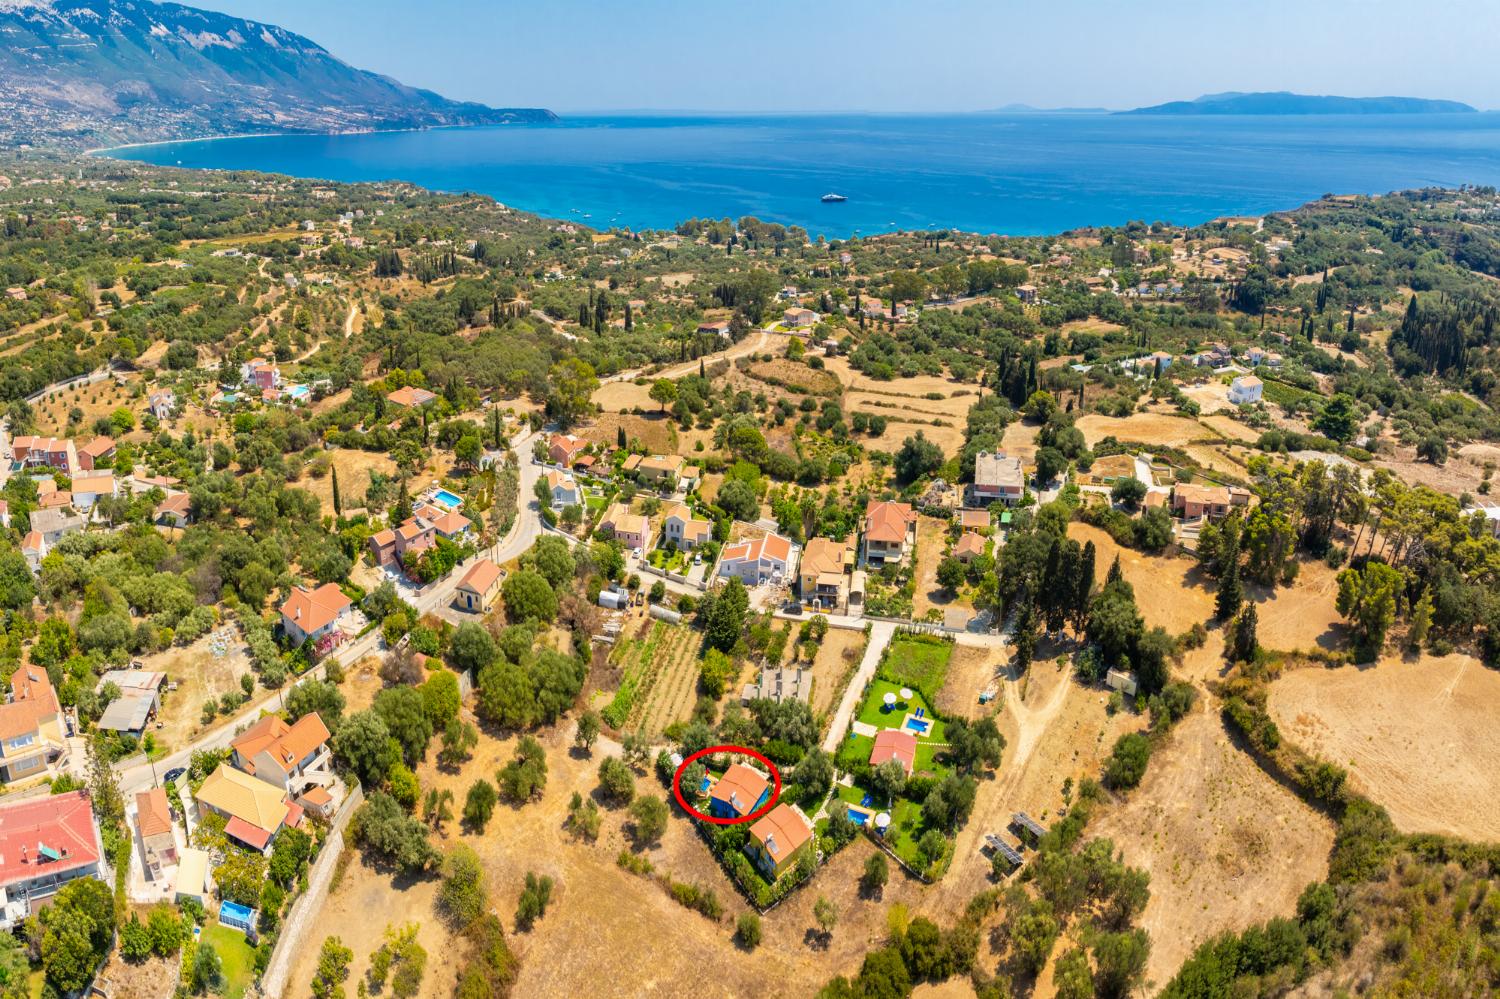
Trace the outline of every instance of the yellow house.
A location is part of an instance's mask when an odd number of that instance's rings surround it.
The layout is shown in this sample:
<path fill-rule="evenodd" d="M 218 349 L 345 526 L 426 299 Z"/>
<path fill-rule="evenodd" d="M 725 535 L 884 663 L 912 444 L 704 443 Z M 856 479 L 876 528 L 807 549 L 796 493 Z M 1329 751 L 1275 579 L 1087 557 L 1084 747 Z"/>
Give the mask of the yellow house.
<path fill-rule="evenodd" d="M 503 572 L 495 563 L 487 559 L 479 559 L 468 571 L 457 585 L 453 602 L 455 607 L 474 613 L 487 614 L 499 597 Z"/>
<path fill-rule="evenodd" d="M 773 882 L 797 863 L 798 859 L 812 847 L 812 831 L 807 822 L 796 810 L 785 804 L 779 804 L 750 827 L 750 841 L 744 849 L 767 879 Z"/>
<path fill-rule="evenodd" d="M 0 706 L 0 778 L 8 783 L 44 773 L 64 753 L 65 737 L 59 701 L 45 670 L 35 666 L 22 666 L 10 677 L 11 695 L 8 702 Z"/>

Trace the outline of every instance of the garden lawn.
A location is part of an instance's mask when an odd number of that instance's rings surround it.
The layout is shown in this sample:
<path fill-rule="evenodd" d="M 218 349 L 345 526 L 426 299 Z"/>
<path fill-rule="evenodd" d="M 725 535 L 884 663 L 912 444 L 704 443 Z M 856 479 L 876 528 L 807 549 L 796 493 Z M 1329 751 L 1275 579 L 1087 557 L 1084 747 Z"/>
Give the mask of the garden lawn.
<path fill-rule="evenodd" d="M 227 999 L 241 999 L 253 979 L 254 951 L 241 932 L 216 923 L 203 927 L 200 943 L 210 943 L 220 956 L 223 968 L 223 987 L 220 994 Z"/>
<path fill-rule="evenodd" d="M 954 646 L 952 642 L 907 634 L 895 636 L 882 659 L 880 675 L 917 690 L 934 695 L 943 685 Z"/>
<path fill-rule="evenodd" d="M 933 715 L 932 707 L 918 690 L 912 687 L 912 697 L 907 701 L 900 700 L 901 683 L 888 679 L 882 675 L 873 680 L 861 705 L 858 720 L 880 729 L 899 728 L 908 713 L 915 713 L 919 708 L 926 710 L 926 719 L 930 721 L 929 734 L 917 738 L 919 747 L 924 743 L 942 743 L 946 741 L 945 723 Z M 887 692 L 897 694 L 897 702 L 890 711 L 884 710 L 883 697 Z"/>

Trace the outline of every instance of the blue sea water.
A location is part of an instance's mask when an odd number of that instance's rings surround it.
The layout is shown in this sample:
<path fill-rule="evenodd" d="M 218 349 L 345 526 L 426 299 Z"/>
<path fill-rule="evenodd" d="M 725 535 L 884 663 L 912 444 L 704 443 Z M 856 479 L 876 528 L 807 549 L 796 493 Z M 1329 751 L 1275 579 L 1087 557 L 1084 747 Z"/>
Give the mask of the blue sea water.
<path fill-rule="evenodd" d="M 604 115 L 569 117 L 554 125 L 357 134 L 255 137 L 128 147 L 107 155 L 184 167 L 259 170 L 340 181 L 405 180 L 436 190 L 481 192 L 513 207 L 600 227 L 667 228 L 686 218 L 755 216 L 833 237 L 907 229 L 946 228 L 1024 236 L 1137 219 L 1192 224 L 1220 216 L 1291 208 L 1327 193 L 1377 193 L 1425 185 L 1500 184 L 1500 113 L 1389 116 L 1164 117 L 1097 114 L 837 115 Z M 831 192 L 848 196 L 843 204 L 822 204 L 819 197 Z"/>

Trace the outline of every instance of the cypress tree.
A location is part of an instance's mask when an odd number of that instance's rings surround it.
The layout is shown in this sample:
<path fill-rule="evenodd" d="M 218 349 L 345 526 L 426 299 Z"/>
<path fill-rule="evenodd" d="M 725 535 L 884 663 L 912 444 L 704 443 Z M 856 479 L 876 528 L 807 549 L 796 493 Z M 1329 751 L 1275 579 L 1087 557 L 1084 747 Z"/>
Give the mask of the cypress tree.
<path fill-rule="evenodd" d="M 1220 621 L 1228 621 L 1237 613 L 1243 602 L 1243 590 L 1240 578 L 1238 562 L 1236 560 L 1221 577 L 1216 598 L 1216 615 Z"/>
<path fill-rule="evenodd" d="M 332 501 L 336 516 L 342 516 L 341 499 L 337 468 L 333 466 L 332 471 L 331 483 Z"/>
<path fill-rule="evenodd" d="M 1091 539 L 1083 546 L 1075 576 L 1075 592 L 1072 611 L 1076 626 L 1081 626 L 1087 615 L 1094 583 L 1096 559 L 1096 547 Z"/>

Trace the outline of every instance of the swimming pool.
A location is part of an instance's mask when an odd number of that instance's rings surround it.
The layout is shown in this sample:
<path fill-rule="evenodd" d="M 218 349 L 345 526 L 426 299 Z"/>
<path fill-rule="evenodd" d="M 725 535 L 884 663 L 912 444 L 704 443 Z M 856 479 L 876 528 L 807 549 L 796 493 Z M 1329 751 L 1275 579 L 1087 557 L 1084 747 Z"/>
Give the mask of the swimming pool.
<path fill-rule="evenodd" d="M 706 775 L 702 780 L 699 789 L 699 794 L 707 793 L 712 784 L 712 780 Z"/>
<path fill-rule="evenodd" d="M 919 735 L 925 735 L 929 730 L 931 723 L 926 720 L 914 718 L 908 718 L 905 722 L 905 727 L 912 732 Z"/>
<path fill-rule="evenodd" d="M 462 505 L 463 501 L 461 497 L 445 489 L 438 489 L 433 492 L 433 500 L 451 510 L 456 509 Z"/>
<path fill-rule="evenodd" d="M 847 806 L 846 809 L 848 816 L 852 822 L 859 826 L 863 827 L 869 822 L 871 814 L 869 811 L 853 806 Z"/>

